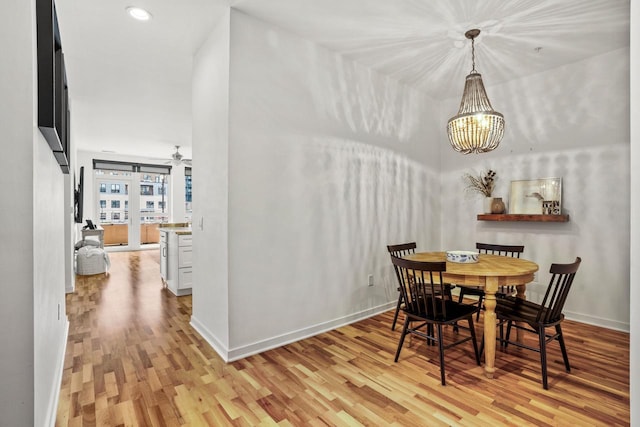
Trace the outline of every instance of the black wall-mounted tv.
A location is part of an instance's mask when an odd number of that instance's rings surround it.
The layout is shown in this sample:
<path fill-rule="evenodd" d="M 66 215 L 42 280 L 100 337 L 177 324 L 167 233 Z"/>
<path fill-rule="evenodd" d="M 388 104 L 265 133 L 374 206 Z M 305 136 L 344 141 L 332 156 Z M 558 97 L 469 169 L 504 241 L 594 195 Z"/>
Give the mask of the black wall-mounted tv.
<path fill-rule="evenodd" d="M 77 223 L 83 223 L 83 184 L 84 166 L 80 167 L 77 189 L 74 188 L 74 221 Z M 75 182 L 73 186 L 75 187 Z"/>
<path fill-rule="evenodd" d="M 70 122 L 68 100 L 68 86 L 63 52 L 54 0 L 36 0 L 38 92 L 38 127 L 50 146 L 57 161 L 64 173 L 69 173 L 70 160 L 69 155 L 69 137 Z"/>

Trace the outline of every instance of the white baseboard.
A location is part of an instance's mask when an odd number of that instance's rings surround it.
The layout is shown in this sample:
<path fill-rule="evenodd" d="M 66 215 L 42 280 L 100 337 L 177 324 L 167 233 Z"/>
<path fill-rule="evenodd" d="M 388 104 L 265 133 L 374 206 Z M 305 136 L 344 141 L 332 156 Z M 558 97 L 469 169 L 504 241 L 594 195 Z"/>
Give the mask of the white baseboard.
<path fill-rule="evenodd" d="M 580 322 L 609 329 L 616 330 L 629 333 L 630 329 L 630 324 L 614 320 L 578 313 L 568 311 L 564 311 L 565 317 L 566 319 Z"/>
<path fill-rule="evenodd" d="M 218 354 L 225 362 L 229 362 L 228 357 L 228 349 L 223 343 L 219 341 L 213 333 L 201 322 L 194 316 L 192 314 L 190 324 L 201 336 Z"/>
<path fill-rule="evenodd" d="M 398 302 L 392 301 L 379 306 L 374 307 L 336 319 L 314 325 L 284 334 L 232 349 L 228 349 L 195 318 L 191 316 L 191 325 L 212 347 L 221 357 L 226 362 L 231 362 L 275 348 L 279 347 L 350 324 L 354 323 L 379 314 L 389 310 L 395 307 Z"/>
<path fill-rule="evenodd" d="M 65 326 L 65 332 L 63 338 L 61 350 L 58 356 L 59 359 L 57 364 L 58 368 L 52 385 L 53 390 L 50 394 L 50 399 L 47 411 L 46 421 L 46 425 L 50 427 L 55 427 L 61 387 L 64 368 L 64 363 L 69 331 L 69 320 L 64 316 Z"/>

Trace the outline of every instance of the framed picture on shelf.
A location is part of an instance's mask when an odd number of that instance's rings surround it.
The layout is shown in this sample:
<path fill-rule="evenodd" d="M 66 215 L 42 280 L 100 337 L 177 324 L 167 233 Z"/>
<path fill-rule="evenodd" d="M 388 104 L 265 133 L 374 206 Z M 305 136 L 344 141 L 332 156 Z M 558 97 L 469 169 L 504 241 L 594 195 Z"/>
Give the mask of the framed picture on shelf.
<path fill-rule="evenodd" d="M 511 185 L 509 203 L 509 213 L 514 214 L 531 214 L 562 215 L 561 199 L 562 191 L 562 178 L 539 178 L 541 179 L 511 181 Z"/>

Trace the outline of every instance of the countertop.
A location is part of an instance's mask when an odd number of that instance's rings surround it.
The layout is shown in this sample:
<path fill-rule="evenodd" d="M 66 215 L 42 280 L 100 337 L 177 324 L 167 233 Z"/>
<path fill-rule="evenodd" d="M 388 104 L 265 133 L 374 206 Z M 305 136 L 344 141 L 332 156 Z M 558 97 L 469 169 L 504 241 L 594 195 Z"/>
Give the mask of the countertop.
<path fill-rule="evenodd" d="M 168 224 L 162 224 L 158 229 L 159 231 L 172 232 L 177 234 L 178 235 L 191 235 L 192 231 L 191 227 L 181 225 L 181 226 L 172 225 Z"/>

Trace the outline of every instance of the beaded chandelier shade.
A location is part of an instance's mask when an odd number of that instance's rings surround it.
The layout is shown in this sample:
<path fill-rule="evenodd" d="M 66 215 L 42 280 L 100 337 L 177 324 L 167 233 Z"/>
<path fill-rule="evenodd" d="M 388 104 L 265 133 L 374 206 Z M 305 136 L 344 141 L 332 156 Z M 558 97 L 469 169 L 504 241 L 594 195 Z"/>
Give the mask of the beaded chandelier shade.
<path fill-rule="evenodd" d="M 465 36 L 472 41 L 472 70 L 466 78 L 463 94 L 458 113 L 448 121 L 447 131 L 450 142 L 454 150 L 464 154 L 489 152 L 495 149 L 503 139 L 505 119 L 501 113 L 494 111 L 488 98 L 480 75 L 475 69 L 475 54 L 474 39 L 479 35 L 480 30 L 474 29 L 466 32 Z"/>

